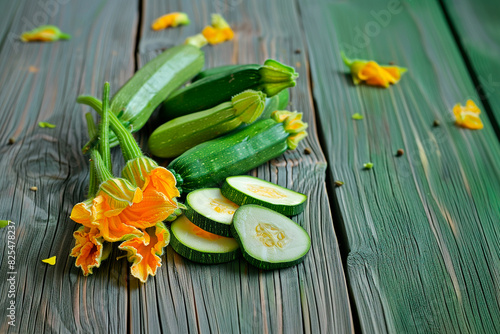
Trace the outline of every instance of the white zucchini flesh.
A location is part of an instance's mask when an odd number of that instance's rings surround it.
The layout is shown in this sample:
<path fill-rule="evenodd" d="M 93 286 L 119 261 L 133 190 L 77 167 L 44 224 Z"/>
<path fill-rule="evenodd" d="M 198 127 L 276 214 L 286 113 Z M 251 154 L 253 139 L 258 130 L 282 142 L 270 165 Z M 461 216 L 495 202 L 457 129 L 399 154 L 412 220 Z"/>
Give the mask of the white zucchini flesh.
<path fill-rule="evenodd" d="M 237 176 L 235 177 L 229 177 L 225 180 L 230 186 L 253 198 L 266 202 L 279 205 L 295 205 L 304 202 L 307 198 L 305 195 L 285 188 L 252 176 Z"/>
<path fill-rule="evenodd" d="M 219 188 L 208 188 L 204 189 L 200 189 L 189 193 L 187 199 L 189 206 L 199 214 L 207 218 L 216 222 L 228 225 L 231 224 L 234 213 L 239 206 L 223 196 Z"/>
<path fill-rule="evenodd" d="M 237 250 L 239 246 L 235 239 L 216 235 L 203 230 L 191 222 L 185 216 L 181 216 L 171 224 L 171 230 L 176 239 L 185 246 L 193 250 L 204 253 L 228 253 Z"/>
<path fill-rule="evenodd" d="M 301 262 L 311 247 L 311 241 L 307 232 L 300 226 L 287 217 L 270 209 L 255 205 L 244 205 L 237 210 L 234 216 L 233 221 L 232 230 L 242 249 L 244 257 L 252 264 L 263 269 L 272 269 L 283 268 L 291 266 Z"/>

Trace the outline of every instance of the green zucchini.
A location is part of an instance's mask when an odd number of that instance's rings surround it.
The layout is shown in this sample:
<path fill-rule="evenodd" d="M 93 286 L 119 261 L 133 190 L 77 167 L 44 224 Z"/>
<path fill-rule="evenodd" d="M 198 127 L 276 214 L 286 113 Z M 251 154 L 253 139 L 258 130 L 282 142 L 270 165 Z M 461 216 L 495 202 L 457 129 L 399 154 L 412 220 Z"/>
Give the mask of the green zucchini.
<path fill-rule="evenodd" d="M 234 96 L 230 102 L 225 102 L 217 106 L 207 110 L 179 117 L 167 122 L 155 130 L 150 137 L 148 143 L 151 153 L 156 156 L 164 158 L 175 157 L 198 144 L 214 138 L 231 131 L 244 123 L 248 124 L 254 122 L 258 116 L 262 113 L 265 103 L 265 94 L 258 91 L 248 90 Z"/>
<path fill-rule="evenodd" d="M 180 255 L 192 261 L 201 263 L 210 264 L 229 262 L 238 258 L 240 254 L 239 246 L 235 239 L 216 235 L 203 230 L 189 221 L 186 216 L 180 216 L 171 224 L 171 237 L 170 244 L 175 251 Z"/>
<path fill-rule="evenodd" d="M 228 176 L 240 175 L 282 154 L 288 149 L 295 149 L 299 141 L 306 136 L 307 123 L 302 122 L 300 113 L 285 111 L 275 111 L 270 119 L 258 121 L 241 130 L 213 140 L 197 145 L 172 161 L 167 168 L 173 171 L 177 178 L 178 183 L 186 193 L 197 189 L 216 186 Z"/>
<path fill-rule="evenodd" d="M 299 225 L 287 217 L 270 209 L 255 205 L 243 205 L 234 214 L 231 230 L 241 249 L 244 258 L 251 264 L 263 270 L 286 268 L 297 264 L 303 261 L 311 246 L 311 241 L 307 232 Z"/>
<path fill-rule="evenodd" d="M 186 198 L 186 208 L 185 215 L 191 222 L 204 230 L 222 236 L 231 237 L 230 225 L 235 211 L 239 206 L 223 196 L 219 188 L 204 188 L 190 192 Z"/>
<path fill-rule="evenodd" d="M 295 81 L 298 75 L 293 68 L 282 64 L 274 60 L 268 59 L 263 66 L 255 65 L 245 65 L 232 72 L 224 72 L 208 76 L 174 92 L 163 104 L 161 110 L 161 118 L 170 119 L 210 108 L 228 100 L 234 95 L 248 89 L 253 89 L 262 91 L 269 97 L 273 96 L 286 88 L 295 86 Z"/>
<path fill-rule="evenodd" d="M 112 98 L 110 107 L 112 112 L 117 115 L 122 124 L 130 128 L 132 132 L 137 131 L 142 128 L 153 112 L 161 102 L 167 98 L 171 93 L 193 77 L 201 70 L 204 64 L 204 53 L 197 48 L 191 45 L 180 45 L 168 49 L 149 62 L 133 75 L 120 89 Z M 102 107 L 100 101 L 94 98 L 87 96 L 79 96 L 77 102 L 92 106 L 99 113 Z M 118 141 L 114 133 L 110 133 L 110 142 L 111 146 L 116 146 Z"/>
<path fill-rule="evenodd" d="M 202 71 L 195 76 L 192 81 L 193 82 L 200 80 L 212 75 L 228 72 L 231 73 L 237 70 L 241 67 L 244 66 L 248 66 L 246 65 L 233 64 L 231 65 L 227 65 L 215 67 Z M 250 64 L 253 66 L 259 66 L 261 65 L 255 64 Z"/>
<path fill-rule="evenodd" d="M 287 108 L 289 101 L 289 89 L 285 89 L 281 91 L 281 92 L 270 98 L 267 98 L 264 110 L 258 119 L 265 119 L 270 118 L 272 113 L 277 110 L 283 110 Z"/>
<path fill-rule="evenodd" d="M 285 215 L 290 216 L 296 215 L 300 213 L 304 210 L 306 204 L 307 196 L 272 183 L 260 179 L 252 176 L 243 175 L 226 178 L 221 190 L 223 196 L 238 205 L 255 204 L 263 206 Z"/>

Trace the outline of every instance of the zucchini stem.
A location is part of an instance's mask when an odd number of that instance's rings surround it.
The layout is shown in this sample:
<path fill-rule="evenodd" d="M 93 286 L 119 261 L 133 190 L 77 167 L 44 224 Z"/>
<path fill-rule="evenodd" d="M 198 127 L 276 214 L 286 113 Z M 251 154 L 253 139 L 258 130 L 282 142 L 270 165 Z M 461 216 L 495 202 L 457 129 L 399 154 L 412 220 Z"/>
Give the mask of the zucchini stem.
<path fill-rule="evenodd" d="M 99 182 L 98 177 L 96 173 L 94 160 L 90 160 L 89 180 L 89 184 L 88 197 L 89 199 L 94 197 L 96 193 L 99 186 Z M 91 113 L 89 111 L 85 116 L 86 120 L 88 133 L 90 138 L 94 137 L 97 133 L 96 125 L 95 124 Z"/>
<path fill-rule="evenodd" d="M 113 176 L 109 170 L 107 169 L 101 156 L 98 150 L 94 148 L 93 147 L 90 151 L 92 161 L 94 162 L 94 167 L 100 182 L 101 183 L 108 180 L 113 178 Z"/>
<path fill-rule="evenodd" d="M 103 90 L 102 113 L 101 119 L 100 132 L 100 141 L 99 150 L 105 166 L 111 172 L 111 157 L 109 139 L 109 126 L 110 120 L 109 113 L 110 115 L 109 104 L 109 95 L 110 87 L 109 82 L 105 82 Z"/>
<path fill-rule="evenodd" d="M 132 135 L 119 120 L 114 113 L 110 112 L 109 114 L 109 118 L 111 130 L 115 133 L 120 143 L 123 155 L 126 161 L 139 157 L 143 156 L 142 152 L 137 143 Z M 98 114 L 102 115 L 102 104 L 99 100 L 94 97 L 90 96 L 79 96 L 77 99 L 77 103 L 85 104 L 93 108 Z M 94 146 L 98 139 L 94 137 L 88 142 L 85 145 L 82 149 L 82 152 L 85 154 Z"/>

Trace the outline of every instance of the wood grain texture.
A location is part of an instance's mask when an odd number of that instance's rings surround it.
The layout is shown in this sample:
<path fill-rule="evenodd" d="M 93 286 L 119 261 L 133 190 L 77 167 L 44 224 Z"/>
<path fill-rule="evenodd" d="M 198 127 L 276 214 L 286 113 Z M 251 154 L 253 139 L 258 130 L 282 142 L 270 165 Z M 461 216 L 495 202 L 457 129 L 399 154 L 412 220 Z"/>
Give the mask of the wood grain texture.
<path fill-rule="evenodd" d="M 500 25 L 499 21 L 500 13 L 500 8 L 497 3 L 486 0 L 471 1 L 467 0 L 452 1 L 448 0 L 443 0 L 444 7 L 458 35 L 459 42 L 467 55 L 467 59 L 471 62 L 472 70 L 477 79 L 475 82 L 477 88 L 480 89 L 480 97 L 482 101 L 486 101 L 491 109 L 492 117 L 491 121 L 500 125 L 500 61 L 499 57 L 500 51 Z"/>
<path fill-rule="evenodd" d="M 60 1 L 50 8 L 44 7 L 45 2 L 20 1 L 3 3 L 1 15 L 8 20 L 2 22 L 1 31 L 4 36 L 18 36 L 23 32 L 41 24 L 54 24 L 73 36 L 71 40 L 62 42 L 24 44 L 13 38 L 5 38 L 0 50 L 0 114 L 0 167 L 2 174 L 0 181 L 0 217 L 16 222 L 16 327 L 9 326 L 4 312 L 10 299 L 7 295 L 7 234 L 1 229 L 0 278 L 1 333 L 32 333 L 123 332 L 127 330 L 127 313 L 128 295 L 122 292 L 127 286 L 125 262 L 106 261 L 93 277 L 85 278 L 69 256 L 73 243 L 72 233 L 76 226 L 69 218 L 72 206 L 85 198 L 88 179 L 88 158 L 81 155 L 79 148 L 88 140 L 85 130 L 83 109 L 75 103 L 76 96 L 84 93 L 100 96 L 104 80 L 110 81 L 114 91 L 133 74 L 134 40 L 137 24 L 137 2 L 129 1 L 130 7 L 116 2 L 90 1 Z M 40 260 L 57 255 L 56 266 L 45 265 Z M 57 125 L 54 129 L 37 127 L 41 120 Z M 118 151 L 114 151 L 114 164 L 122 164 Z M 16 137 L 15 145 L 6 145 L 10 137 Z M 39 188 L 36 192 L 29 189 L 33 186 Z M 8 13 L 2 10 L 10 5 Z"/>
<path fill-rule="evenodd" d="M 269 3 L 234 1 L 218 1 L 208 4 L 204 1 L 176 2 L 154 1 L 97 1 L 73 2 L 60 0 L 45 22 L 35 21 L 34 25 L 51 23 L 74 36 L 66 42 L 22 44 L 4 39 L 0 51 L 1 84 L 0 167 L 4 175 L 0 180 L 0 219 L 9 219 L 16 223 L 16 327 L 8 326 L 5 316 L 0 322 L 0 333 L 98 333 L 277 332 L 326 332 L 347 333 L 354 332 L 346 284 L 325 187 L 326 163 L 317 139 L 305 53 L 297 55 L 292 51 L 306 48 L 299 26 L 297 8 L 286 1 Z M 310 126 L 310 135 L 297 149 L 259 168 L 253 174 L 307 194 L 310 198 L 306 211 L 294 219 L 310 233 L 313 245 L 304 263 L 290 269 L 264 272 L 251 267 L 243 260 L 216 266 L 205 266 L 189 262 L 168 249 L 157 277 L 142 285 L 128 273 L 129 265 L 125 259 L 115 260 L 121 253 L 115 250 L 90 277 L 84 277 L 69 256 L 73 243 L 72 234 L 77 225 L 69 219 L 72 206 L 85 198 L 88 179 L 88 158 L 80 155 L 80 147 L 88 140 L 84 126 L 84 114 L 89 108 L 75 105 L 77 95 L 88 94 L 100 97 L 103 81 L 110 81 L 113 93 L 132 75 L 135 66 L 140 67 L 164 49 L 183 42 L 186 37 L 199 32 L 210 20 L 210 13 L 221 12 L 234 26 L 238 36 L 235 41 L 206 49 L 207 66 L 235 63 L 263 62 L 269 56 L 297 67 L 301 77 L 291 96 L 293 108 L 302 111 Z M 4 6 L 10 20 L 0 22 L 2 36 L 31 29 L 25 22 L 43 16 L 44 9 L 27 1 L 16 1 Z M 149 31 L 149 25 L 156 16 L 175 10 L 187 11 L 193 23 L 186 27 L 158 32 Z M 0 231 L 3 250 L 0 254 L 0 282 L 7 279 L 7 234 Z M 156 126 L 154 120 L 136 136 L 144 147 L 149 130 Z M 118 173 L 123 164 L 119 150 L 113 151 L 114 172 Z M 7 306 L 7 285 L 2 283 L 0 290 L 0 307 Z M 39 120 L 55 123 L 56 129 L 38 128 Z M 54 255 L 58 258 L 54 267 L 40 261 Z M 301 153 L 306 145 L 313 150 L 311 156 Z M 10 136 L 18 139 L 14 145 L 6 145 Z M 30 186 L 38 186 L 38 192 L 31 191 Z M 137 32 L 139 44 L 135 45 Z"/>
<path fill-rule="evenodd" d="M 339 211 L 349 244 L 347 275 L 363 332 L 369 333 L 492 333 L 500 331 L 500 224 L 500 194 L 500 146 L 488 120 L 484 118 L 485 128 L 479 132 L 457 128 L 451 115 L 452 106 L 471 97 L 482 107 L 471 80 L 438 3 L 431 1 L 361 1 L 351 2 L 327 0 L 313 3 L 299 1 L 308 47 L 322 142 L 329 166 L 330 180 L 343 180 L 346 184 L 335 191 Z M 374 59 L 382 63 L 394 62 L 409 69 L 399 84 L 387 89 L 353 85 L 340 56 L 342 48 L 351 58 Z M 365 115 L 364 121 L 354 121 L 350 116 L 357 112 Z M 363 170 L 362 164 L 369 161 L 375 163 L 372 170 Z M 400 147 L 407 153 L 401 157 L 394 157 Z M 442 123 L 440 127 L 431 127 L 436 118 Z M 380 22 L 380 11 L 390 13 Z M 367 38 L 356 37 L 366 30 Z"/>
<path fill-rule="evenodd" d="M 310 126 L 310 136 L 293 152 L 289 152 L 254 171 L 254 175 L 304 193 L 310 198 L 306 211 L 294 219 L 311 234 L 313 246 L 304 263 L 290 269 L 266 272 L 255 269 L 242 260 L 222 265 L 208 266 L 193 263 L 180 257 L 168 248 L 166 265 L 160 270 L 154 285 L 149 283 L 131 292 L 131 318 L 133 322 L 132 331 L 140 331 L 146 323 L 150 331 L 177 332 L 261 332 L 265 333 L 322 332 L 348 333 L 353 331 L 352 320 L 347 290 L 324 182 L 326 164 L 314 130 L 315 122 L 309 85 L 307 63 L 304 54 L 295 54 L 293 50 L 306 48 L 298 24 L 299 18 L 295 7 L 288 1 L 259 2 L 241 1 L 183 1 L 171 2 L 145 0 L 143 4 L 143 11 L 138 59 L 141 66 L 163 49 L 182 43 L 188 37 L 201 32 L 205 25 L 210 24 L 211 13 L 221 13 L 235 29 L 236 37 L 234 41 L 204 48 L 207 68 L 227 64 L 263 63 L 266 58 L 273 58 L 296 67 L 300 75 L 297 86 L 291 90 L 292 108 L 304 112 L 304 116 Z M 191 17 L 191 25 L 155 32 L 150 29 L 151 22 L 159 16 L 172 11 L 184 11 Z M 148 133 L 159 125 L 153 119 L 142 133 L 141 142 L 145 143 Z M 150 315 L 148 310 L 155 309 L 159 304 L 162 310 L 160 317 Z M 313 155 L 304 155 L 302 151 L 306 146 L 312 149 Z"/>

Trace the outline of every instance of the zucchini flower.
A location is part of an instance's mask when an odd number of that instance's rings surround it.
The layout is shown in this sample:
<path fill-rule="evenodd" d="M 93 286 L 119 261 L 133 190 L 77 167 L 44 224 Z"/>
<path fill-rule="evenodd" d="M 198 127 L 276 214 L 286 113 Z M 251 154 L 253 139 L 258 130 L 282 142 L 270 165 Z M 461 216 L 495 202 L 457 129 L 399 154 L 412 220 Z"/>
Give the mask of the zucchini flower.
<path fill-rule="evenodd" d="M 289 149 L 294 150 L 297 146 L 299 142 L 307 136 L 306 130 L 308 126 L 308 124 L 302 121 L 302 113 L 288 111 L 286 110 L 276 110 L 271 114 L 271 118 L 277 122 L 284 124 L 284 129 L 289 135 L 287 139 L 287 145 Z"/>
<path fill-rule="evenodd" d="M 44 25 L 30 31 L 23 33 L 20 37 L 22 42 L 30 42 L 34 41 L 49 42 L 56 41 L 60 39 L 69 39 L 72 37 L 68 34 L 62 33 L 58 27 L 50 25 Z"/>
<path fill-rule="evenodd" d="M 347 58 L 342 51 L 341 55 L 344 62 L 349 68 L 355 85 L 357 85 L 363 81 L 368 85 L 379 86 L 386 88 L 391 84 L 396 84 L 407 70 L 406 68 L 394 66 L 381 66 L 374 61 L 362 60 L 356 59 L 352 60 Z"/>
<path fill-rule="evenodd" d="M 212 22 L 211 26 L 207 26 L 203 29 L 202 34 L 207 40 L 211 44 L 218 44 L 230 40 L 234 39 L 234 33 L 229 25 L 221 15 L 217 14 L 212 14 Z"/>
<path fill-rule="evenodd" d="M 143 190 L 125 179 L 113 177 L 111 173 L 111 162 L 109 158 L 109 148 L 108 127 L 110 114 L 109 109 L 109 84 L 106 84 L 104 92 L 101 131 L 99 146 L 101 153 L 95 148 L 91 149 L 91 164 L 96 175 L 91 174 L 90 180 L 97 180 L 101 182 L 98 189 L 94 191 L 95 185 L 92 181 L 89 190 L 89 200 L 76 204 L 71 213 L 71 219 L 84 225 L 74 233 L 76 242 L 71 255 L 77 258 L 76 265 L 82 268 L 84 275 L 92 274 L 92 269 L 99 266 L 103 257 L 103 241 L 114 242 L 144 237 L 147 229 L 156 225 L 167 218 L 177 209 L 176 201 L 172 205 L 172 200 L 162 193 L 157 191 L 152 187 L 143 186 Z M 105 161 L 102 156 L 108 157 Z M 123 130 L 130 136 L 127 130 Z"/>
<path fill-rule="evenodd" d="M 477 106 L 472 100 L 468 100 L 465 106 L 461 106 L 460 104 L 456 104 L 453 109 L 454 114 L 456 119 L 456 124 L 461 127 L 471 129 L 478 130 L 483 128 L 483 124 L 479 116 L 481 110 Z"/>
<path fill-rule="evenodd" d="M 146 229 L 143 235 L 139 237 L 135 237 L 124 242 L 119 245 L 119 249 L 123 250 L 127 252 L 127 259 L 132 263 L 131 270 L 131 274 L 143 283 L 145 283 L 149 275 L 154 276 L 156 275 L 157 268 L 161 266 L 161 259 L 159 256 L 163 254 L 163 248 L 168 245 L 170 238 L 170 233 L 164 224 L 160 222 L 153 227 Z"/>
<path fill-rule="evenodd" d="M 103 260 L 107 258 L 112 248 L 104 246 L 102 236 L 97 228 L 90 228 L 82 225 L 73 235 L 75 239 L 75 247 L 72 249 L 71 256 L 76 258 L 75 266 L 80 267 L 82 270 L 85 276 L 92 274 L 93 268 L 98 268 Z"/>
<path fill-rule="evenodd" d="M 176 27 L 179 25 L 188 25 L 190 22 L 188 15 L 186 13 L 178 12 L 174 12 L 162 16 L 156 19 L 153 23 L 151 27 L 152 29 L 156 31 L 164 29 L 170 27 Z"/>

